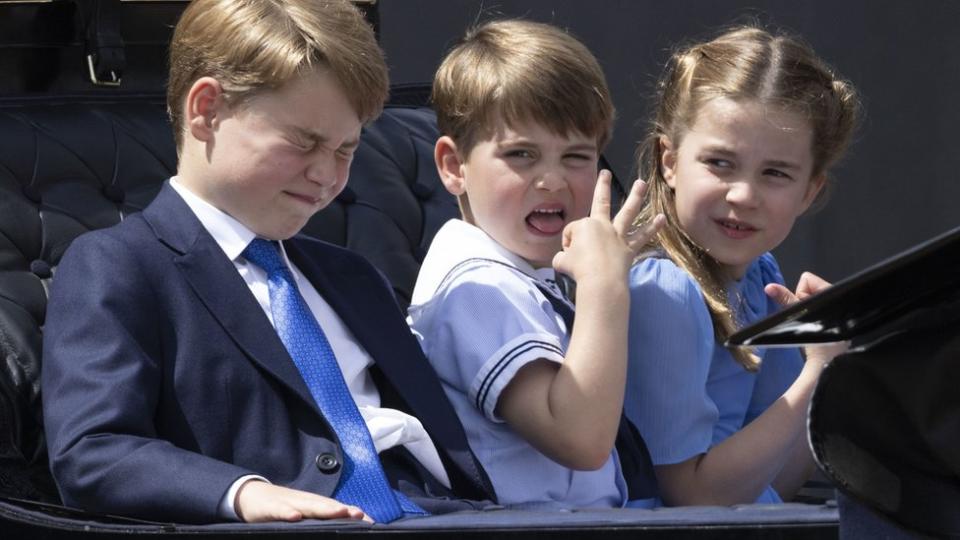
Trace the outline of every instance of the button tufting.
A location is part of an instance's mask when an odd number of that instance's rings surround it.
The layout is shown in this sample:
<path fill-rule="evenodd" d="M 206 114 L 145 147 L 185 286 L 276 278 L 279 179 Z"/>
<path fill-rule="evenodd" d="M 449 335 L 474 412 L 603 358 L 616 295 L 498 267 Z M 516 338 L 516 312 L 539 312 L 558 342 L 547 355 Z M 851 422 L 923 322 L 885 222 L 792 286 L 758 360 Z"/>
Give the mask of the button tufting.
<path fill-rule="evenodd" d="M 102 191 L 105 197 L 112 202 L 119 204 L 123 203 L 125 199 L 125 193 L 122 189 L 115 185 L 111 184 L 104 187 Z"/>
<path fill-rule="evenodd" d="M 40 191 L 38 188 L 32 185 L 28 185 L 23 187 L 23 193 L 26 198 L 32 202 L 36 204 L 40 204 L 42 199 Z"/>
<path fill-rule="evenodd" d="M 30 271 L 35 274 L 38 278 L 42 279 L 46 279 L 52 277 L 52 270 L 50 264 L 45 261 L 39 259 L 31 261 L 30 266 Z"/>
<path fill-rule="evenodd" d="M 340 462 L 334 454 L 328 453 L 322 453 L 316 457 L 316 466 L 322 473 L 331 474 L 340 469 Z"/>

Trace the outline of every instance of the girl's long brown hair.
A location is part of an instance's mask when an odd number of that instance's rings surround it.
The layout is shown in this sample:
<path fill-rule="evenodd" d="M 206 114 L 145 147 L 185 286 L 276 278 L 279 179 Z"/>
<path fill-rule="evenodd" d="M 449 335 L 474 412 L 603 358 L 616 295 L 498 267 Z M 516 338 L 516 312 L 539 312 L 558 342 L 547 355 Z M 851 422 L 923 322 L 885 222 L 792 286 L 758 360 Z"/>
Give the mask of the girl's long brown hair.
<path fill-rule="evenodd" d="M 648 182 L 647 200 L 637 222 L 644 223 L 661 213 L 667 217 L 667 223 L 654 241 L 653 247 L 662 250 L 679 266 L 697 280 L 711 316 L 717 341 L 722 344 L 737 328 L 738 323 L 728 297 L 729 277 L 721 265 L 687 236 L 681 228 L 677 216 L 673 192 L 663 178 L 661 158 L 661 139 L 666 136 L 677 149 L 686 132 L 694 125 L 698 112 L 708 100 L 722 97 L 738 101 L 749 101 L 782 108 L 808 118 L 813 131 L 813 177 L 826 172 L 846 151 L 859 115 L 860 105 L 854 86 L 842 79 L 799 39 L 786 35 L 774 35 L 760 28 L 749 26 L 730 29 L 711 41 L 695 44 L 673 54 L 658 85 L 656 109 L 649 129 L 637 152 L 640 176 Z M 760 361 L 748 348 L 738 348 L 731 351 L 735 359 L 748 370 L 757 370 Z"/>

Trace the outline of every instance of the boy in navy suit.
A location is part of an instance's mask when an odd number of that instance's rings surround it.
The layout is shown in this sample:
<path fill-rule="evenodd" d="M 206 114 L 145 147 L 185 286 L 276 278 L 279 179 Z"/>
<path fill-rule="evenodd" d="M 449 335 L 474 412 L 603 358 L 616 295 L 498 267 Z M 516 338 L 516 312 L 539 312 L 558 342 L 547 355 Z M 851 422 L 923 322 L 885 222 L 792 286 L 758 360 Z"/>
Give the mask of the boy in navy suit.
<path fill-rule="evenodd" d="M 296 235 L 310 217 L 342 191 L 363 123 L 378 116 L 388 91 L 387 70 L 371 30 L 349 1 L 279 0 L 195 0 L 184 12 L 171 41 L 168 105 L 179 155 L 178 171 L 148 208 L 112 228 L 90 233 L 74 241 L 62 261 L 51 293 L 44 342 L 44 409 L 52 470 L 65 504 L 100 512 L 183 522 L 252 521 L 346 518 L 388 521 L 407 515 L 461 508 L 449 498 L 488 499 L 494 495 L 433 372 L 422 356 L 383 278 L 366 261 L 340 248 Z M 346 396 L 346 401 L 324 404 L 328 394 Z M 336 378 L 342 391 L 321 387 Z"/>

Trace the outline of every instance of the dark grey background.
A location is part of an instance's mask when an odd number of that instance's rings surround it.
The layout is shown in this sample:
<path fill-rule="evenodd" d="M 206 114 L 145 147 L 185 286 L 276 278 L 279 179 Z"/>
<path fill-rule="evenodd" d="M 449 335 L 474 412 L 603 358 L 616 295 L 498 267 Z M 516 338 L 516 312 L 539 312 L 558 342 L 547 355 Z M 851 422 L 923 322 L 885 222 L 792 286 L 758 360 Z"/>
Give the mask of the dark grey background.
<path fill-rule="evenodd" d="M 789 283 L 794 283 L 802 270 L 811 270 L 836 281 L 939 233 L 960 225 L 960 214 L 955 210 L 960 190 L 960 137 L 955 133 L 960 125 L 960 0 L 893 1 L 853 0 L 764 1 L 652 0 L 380 0 L 381 43 L 386 51 L 393 83 L 428 82 L 444 53 L 471 23 L 506 16 L 520 16 L 565 27 L 590 47 L 605 69 L 618 111 L 615 137 L 606 153 L 621 179 L 636 174 L 632 156 L 646 121 L 650 92 L 671 49 L 677 42 L 711 36 L 717 27 L 751 19 L 801 35 L 832 65 L 859 88 L 867 112 L 850 154 L 833 172 L 834 190 L 823 208 L 800 219 L 789 239 L 775 251 Z"/>

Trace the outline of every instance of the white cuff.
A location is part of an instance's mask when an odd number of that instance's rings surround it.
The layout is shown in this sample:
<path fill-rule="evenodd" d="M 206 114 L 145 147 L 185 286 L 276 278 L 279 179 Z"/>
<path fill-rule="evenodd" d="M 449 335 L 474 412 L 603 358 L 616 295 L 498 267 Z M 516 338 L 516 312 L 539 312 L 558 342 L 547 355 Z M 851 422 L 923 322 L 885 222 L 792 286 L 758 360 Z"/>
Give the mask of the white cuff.
<path fill-rule="evenodd" d="M 533 361 L 541 359 L 562 363 L 565 353 L 557 337 L 549 334 L 524 334 L 508 342 L 491 355 L 478 372 L 468 392 L 469 397 L 475 407 L 483 413 L 485 417 L 494 422 L 504 422 L 495 413 L 500 394 L 520 368 Z"/>
<path fill-rule="evenodd" d="M 237 479 L 230 487 L 219 504 L 218 511 L 218 515 L 223 519 L 231 521 L 242 521 L 235 509 L 235 502 L 236 496 L 239 490 L 247 481 L 254 480 L 269 482 L 266 478 L 258 475 L 246 475 Z"/>

